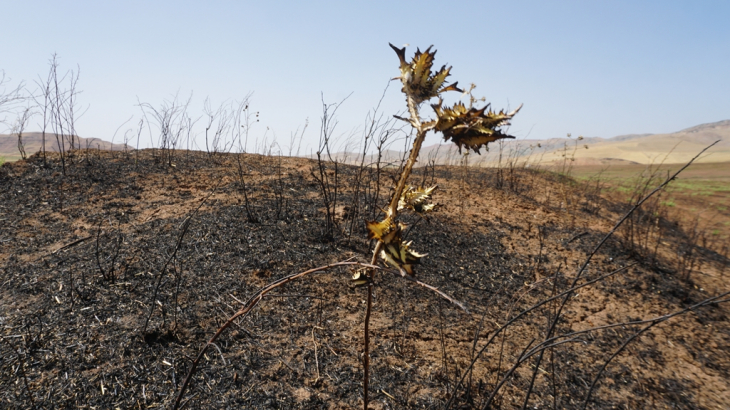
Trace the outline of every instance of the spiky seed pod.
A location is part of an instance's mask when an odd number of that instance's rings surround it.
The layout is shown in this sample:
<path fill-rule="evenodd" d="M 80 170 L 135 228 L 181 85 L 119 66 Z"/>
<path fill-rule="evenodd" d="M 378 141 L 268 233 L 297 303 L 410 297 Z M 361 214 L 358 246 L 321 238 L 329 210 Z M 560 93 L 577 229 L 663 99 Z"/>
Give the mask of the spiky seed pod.
<path fill-rule="evenodd" d="M 450 140 L 456 144 L 461 152 L 463 146 L 479 154 L 482 147 L 487 147 L 488 143 L 501 139 L 514 137 L 503 133 L 498 128 L 509 124 L 509 120 L 521 109 L 522 105 L 510 113 L 506 113 L 502 110 L 498 113 L 491 111 L 488 105 L 480 109 L 468 108 L 461 102 L 456 103 L 452 108 L 443 108 L 440 101 L 438 105 L 433 103 L 432 107 L 436 113 L 437 119 L 434 129 L 443 133 L 445 140 Z"/>
<path fill-rule="evenodd" d="M 427 203 L 432 193 L 438 186 L 434 186 L 429 188 L 418 188 L 410 187 L 404 191 L 398 203 L 398 211 L 405 209 L 409 209 L 419 214 L 424 214 L 433 210 L 436 204 L 431 204 Z"/>
<path fill-rule="evenodd" d="M 457 87 L 458 82 L 450 85 L 445 85 L 445 81 L 449 74 L 451 67 L 444 66 L 437 72 L 433 74 L 431 70 L 436 51 L 430 52 L 432 45 L 422 53 L 419 48 L 410 63 L 406 62 L 405 47 L 400 49 L 391 44 L 391 48 L 396 52 L 400 61 L 400 69 L 401 75 L 399 78 L 403 84 L 402 92 L 410 96 L 416 104 L 426 101 L 437 96 L 441 93 L 447 91 L 463 91 Z"/>

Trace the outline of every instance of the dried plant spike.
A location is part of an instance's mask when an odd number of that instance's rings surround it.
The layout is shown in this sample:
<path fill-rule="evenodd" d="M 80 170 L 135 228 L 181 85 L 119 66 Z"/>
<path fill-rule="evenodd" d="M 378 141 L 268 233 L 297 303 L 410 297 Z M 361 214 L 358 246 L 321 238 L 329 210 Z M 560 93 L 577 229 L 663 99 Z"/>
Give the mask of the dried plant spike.
<path fill-rule="evenodd" d="M 487 147 L 487 143 L 502 139 L 515 137 L 503 133 L 497 128 L 508 125 L 512 117 L 521 109 L 522 105 L 508 114 L 501 110 L 497 113 L 489 109 L 489 104 L 480 109 L 466 107 L 461 101 L 450 108 L 443 108 L 440 102 L 432 106 L 438 118 L 434 129 L 443 133 L 445 140 L 454 142 L 459 148 L 460 152 L 463 146 L 479 154 L 481 148 Z"/>
<path fill-rule="evenodd" d="M 406 75 L 406 74 L 410 69 L 410 65 L 406 62 L 406 58 L 405 53 L 406 48 L 404 47 L 400 49 L 393 45 L 394 44 L 389 43 L 390 47 L 395 51 L 400 61 L 400 65 L 401 77 L 397 77 L 393 79 L 399 79 Z"/>
<path fill-rule="evenodd" d="M 420 214 L 424 214 L 433 210 L 436 204 L 431 204 L 427 203 L 432 193 L 437 187 L 437 186 L 426 188 L 418 188 L 410 187 L 404 191 L 399 200 L 398 207 L 398 211 L 405 209 L 409 209 Z"/>
<path fill-rule="evenodd" d="M 392 266 L 409 275 L 414 276 L 412 265 L 420 263 L 420 259 L 426 255 L 414 251 L 410 248 L 411 242 L 405 243 L 402 238 L 401 233 L 406 227 L 403 223 L 398 223 L 394 228 L 384 235 L 381 241 L 383 245 L 380 253 L 380 257 Z"/>
<path fill-rule="evenodd" d="M 416 104 L 426 101 L 437 96 L 441 93 L 447 91 L 455 91 L 464 92 L 458 88 L 457 83 L 446 85 L 445 80 L 450 74 L 451 67 L 442 66 L 438 72 L 434 73 L 431 71 L 436 51 L 431 52 L 431 45 L 423 53 L 418 48 L 410 64 L 407 62 L 405 54 L 405 47 L 399 49 L 390 43 L 391 48 L 395 51 L 399 59 L 401 76 L 397 77 L 403 84 L 402 91 L 413 99 Z"/>
<path fill-rule="evenodd" d="M 419 264 L 422 257 L 427 256 L 426 254 L 421 254 L 410 249 L 411 242 L 405 243 L 401 240 L 400 235 L 398 235 L 398 240 L 385 245 L 384 248 L 381 252 L 381 258 L 388 262 L 391 266 L 395 267 L 411 276 L 414 276 L 413 265 L 415 264 Z"/>

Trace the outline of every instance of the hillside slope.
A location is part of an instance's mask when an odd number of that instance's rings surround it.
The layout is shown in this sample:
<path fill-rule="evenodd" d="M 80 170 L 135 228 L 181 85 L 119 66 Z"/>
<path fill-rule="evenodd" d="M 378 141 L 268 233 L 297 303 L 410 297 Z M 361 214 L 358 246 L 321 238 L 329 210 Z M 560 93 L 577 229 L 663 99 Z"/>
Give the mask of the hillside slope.
<path fill-rule="evenodd" d="M 562 162 L 563 155 L 574 156 L 577 161 L 584 164 L 596 163 L 606 159 L 643 164 L 664 162 L 669 164 L 686 163 L 698 152 L 716 140 L 721 140 L 710 152 L 698 162 L 730 162 L 730 119 L 718 122 L 700 125 L 669 134 L 648 134 L 619 136 L 607 139 L 595 137 L 577 141 L 577 136 L 571 139 L 560 138 L 543 141 L 533 140 L 515 140 L 504 143 L 503 156 L 515 155 L 522 160 L 528 160 L 534 163 Z M 482 160 L 486 162 L 495 162 L 498 154 L 496 146 L 488 156 Z M 539 144 L 540 148 L 531 149 Z"/>
<path fill-rule="evenodd" d="M 171 168 L 150 149 L 134 155 L 99 153 L 69 166 L 64 176 L 56 155 L 46 165 L 37 157 L 0 166 L 0 386 L 0 408 L 170 408 L 194 357 L 219 326 L 261 287 L 285 276 L 341 260 L 369 261 L 371 247 L 363 222 L 379 217 L 393 178 L 392 170 L 325 165 L 324 173 L 338 184 L 332 231 L 328 233 L 318 164 L 308 159 L 178 152 Z M 519 408 L 535 380 L 528 407 L 579 409 L 587 397 L 590 408 L 730 408 L 730 322 L 727 303 L 711 304 L 671 318 L 636 323 L 683 310 L 729 290 L 725 279 L 728 257 L 699 246 L 690 249 L 700 262 L 685 269 L 688 236 L 670 220 L 647 224 L 660 230 L 643 250 L 627 244 L 625 230 L 608 240 L 579 276 L 579 268 L 627 208 L 596 195 L 571 180 L 550 173 L 519 169 L 509 173 L 488 169 L 439 167 L 417 169 L 412 183 L 440 186 L 433 198 L 439 205 L 427 221 L 408 216 L 406 237 L 416 251 L 428 254 L 416 268 L 417 278 L 468 305 L 468 313 L 392 271 L 376 274 L 372 334 L 371 396 L 373 409 L 412 408 L 482 408 L 495 388 L 494 408 Z M 270 293 L 250 315 L 236 321 L 205 355 L 184 397 L 188 408 L 260 408 L 337 409 L 362 407 L 362 341 L 366 289 L 351 284 L 352 268 L 316 272 Z M 551 334 L 545 330 L 565 299 L 565 304 Z M 574 282 L 581 286 L 553 301 Z M 597 387 L 587 396 L 594 378 Z"/>

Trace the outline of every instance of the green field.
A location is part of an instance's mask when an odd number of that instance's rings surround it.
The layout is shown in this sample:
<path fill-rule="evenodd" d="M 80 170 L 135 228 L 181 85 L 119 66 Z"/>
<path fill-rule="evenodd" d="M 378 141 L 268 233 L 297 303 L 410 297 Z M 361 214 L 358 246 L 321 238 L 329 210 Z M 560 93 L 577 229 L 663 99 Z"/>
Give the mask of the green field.
<path fill-rule="evenodd" d="M 1 165 L 6 162 L 12 162 L 17 161 L 21 159 L 21 156 L 17 155 L 1 155 L 0 158 L 0 165 Z"/>
<path fill-rule="evenodd" d="M 661 205 L 667 207 L 668 213 L 680 221 L 690 225 L 695 219 L 699 221 L 699 227 L 716 237 L 730 238 L 730 161 L 719 163 L 704 163 L 694 164 L 685 170 L 671 183 L 662 195 Z M 653 181 L 648 185 L 653 188 L 658 185 L 684 164 L 669 164 L 661 166 L 649 167 L 645 165 L 623 165 L 602 167 L 593 165 L 572 167 L 572 175 L 577 179 L 583 181 L 598 181 L 605 186 L 604 192 L 615 199 L 625 201 L 630 198 L 638 183 L 654 175 Z"/>

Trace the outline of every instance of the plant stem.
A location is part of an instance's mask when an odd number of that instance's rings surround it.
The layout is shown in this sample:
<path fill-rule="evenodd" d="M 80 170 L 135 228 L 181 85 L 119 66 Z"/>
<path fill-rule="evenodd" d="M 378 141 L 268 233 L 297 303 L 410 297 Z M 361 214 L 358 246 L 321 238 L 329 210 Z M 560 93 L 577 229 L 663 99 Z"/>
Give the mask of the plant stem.
<path fill-rule="evenodd" d="M 418 112 L 418 109 L 410 95 L 407 99 L 408 106 L 411 117 L 411 123 L 417 131 L 417 135 L 407 162 L 402 172 L 387 211 L 389 217 L 393 219 L 397 216 L 397 207 L 399 200 L 406 185 L 407 180 L 410 175 L 419 155 L 421 147 L 427 133 L 432 127 L 424 127 L 420 120 Z"/>
<path fill-rule="evenodd" d="M 407 103 L 411 119 L 411 124 L 418 132 L 408 159 L 403 169 L 387 210 L 387 216 L 394 220 L 397 215 L 397 206 L 408 179 L 416 162 L 423 142 L 427 133 L 432 127 L 424 127 L 420 120 L 417 103 L 410 96 L 407 96 Z M 369 401 L 368 393 L 370 356 L 369 355 L 369 324 L 372 307 L 373 282 L 375 270 L 371 268 L 370 273 L 370 284 L 368 284 L 368 296 L 365 320 L 364 337 L 363 368 L 364 366 L 363 386 L 364 409 L 367 410 Z M 371 265 L 375 265 L 383 244 L 379 240 L 372 254 Z"/>
<path fill-rule="evenodd" d="M 372 300 L 373 286 L 372 282 L 368 284 L 368 293 L 366 314 L 365 318 L 364 339 L 363 365 L 364 369 L 363 382 L 363 389 L 364 409 L 367 410 L 369 399 L 368 395 L 369 381 L 369 347 L 370 343 L 369 332 L 369 323 L 371 314 Z M 380 250 L 379 244 L 376 248 L 376 252 Z M 371 273 L 371 279 L 374 275 L 374 269 Z M 377 252 L 375 254 L 373 259 L 377 259 Z"/>

